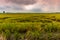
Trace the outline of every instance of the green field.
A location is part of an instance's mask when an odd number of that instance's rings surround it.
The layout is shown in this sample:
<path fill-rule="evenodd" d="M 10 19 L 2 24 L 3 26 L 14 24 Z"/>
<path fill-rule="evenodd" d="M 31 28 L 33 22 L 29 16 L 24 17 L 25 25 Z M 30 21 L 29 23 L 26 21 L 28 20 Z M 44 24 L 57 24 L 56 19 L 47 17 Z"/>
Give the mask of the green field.
<path fill-rule="evenodd" d="M 51 14 L 53 13 L 45 13 L 47 14 L 41 13 L 32 13 L 34 14 L 30 13 L 32 14 L 28 13 L 22 13 L 18 14 L 20 13 L 17 13 L 13 14 L 15 13 L 11 14 L 13 13 L 9 14 L 8 13 L 2 14 L 1 12 L 0 17 L 0 39 L 3 40 L 60 40 L 60 15 L 58 12 L 57 14 L 55 13 Z"/>

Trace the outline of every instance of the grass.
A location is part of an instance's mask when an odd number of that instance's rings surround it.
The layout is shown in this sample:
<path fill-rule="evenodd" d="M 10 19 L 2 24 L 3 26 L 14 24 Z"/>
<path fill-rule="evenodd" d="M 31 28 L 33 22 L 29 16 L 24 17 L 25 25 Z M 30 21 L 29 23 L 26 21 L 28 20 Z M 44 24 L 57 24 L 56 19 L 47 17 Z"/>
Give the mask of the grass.
<path fill-rule="evenodd" d="M 34 14 L 28 14 L 27 12 L 25 15 L 24 13 L 22 14 L 23 13 L 19 14 L 19 13 L 16 13 L 16 14 L 7 14 L 7 13 L 6 14 L 0 14 L 0 33 L 1 35 L 0 36 L 2 36 L 2 38 L 3 40 L 60 40 L 60 14 L 48 14 L 48 13 L 47 14 L 40 14 L 38 13 L 36 14 L 35 12 Z M 1 37 L 0 38 L 1 38 Z"/>

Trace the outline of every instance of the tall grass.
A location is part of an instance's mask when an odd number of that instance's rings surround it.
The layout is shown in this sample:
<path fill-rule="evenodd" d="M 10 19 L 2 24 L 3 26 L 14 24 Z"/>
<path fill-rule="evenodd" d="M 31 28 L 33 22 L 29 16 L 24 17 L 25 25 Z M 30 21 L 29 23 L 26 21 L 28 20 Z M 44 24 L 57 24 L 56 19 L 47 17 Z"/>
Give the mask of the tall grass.
<path fill-rule="evenodd" d="M 55 16 L 52 18 L 48 16 L 40 15 L 39 16 L 34 16 L 32 15 L 32 16 L 28 16 L 28 17 L 22 17 L 20 16 L 15 18 L 15 17 L 4 17 L 4 18 L 0 18 L 0 22 L 2 22 L 0 23 L 0 35 L 2 35 L 2 36 L 5 40 L 60 40 L 60 23 L 59 22 L 57 22 L 59 20 L 55 18 Z M 4 18 L 6 18 L 5 20 Z M 8 18 L 8 19 L 7 19 Z M 4 19 L 4 20 L 3 19 Z M 1 37 L 0 38 L 1 38 Z"/>
<path fill-rule="evenodd" d="M 24 23 L 24 24 L 21 24 L 21 23 L 17 25 L 16 25 L 17 23 L 4 23 L 0 25 L 0 34 L 3 34 L 6 37 L 6 40 L 44 40 L 45 39 L 46 40 L 52 39 L 51 36 L 54 37 L 53 40 L 56 39 L 54 36 L 56 35 L 57 36 L 59 37 L 60 34 L 60 28 L 59 28 L 60 26 L 58 26 L 58 24 L 56 25 L 54 23 L 43 23 L 43 24 L 40 24 L 40 26 L 36 26 L 36 24 L 28 24 L 28 23 L 26 24 Z M 54 33 L 55 35 L 53 35 Z"/>

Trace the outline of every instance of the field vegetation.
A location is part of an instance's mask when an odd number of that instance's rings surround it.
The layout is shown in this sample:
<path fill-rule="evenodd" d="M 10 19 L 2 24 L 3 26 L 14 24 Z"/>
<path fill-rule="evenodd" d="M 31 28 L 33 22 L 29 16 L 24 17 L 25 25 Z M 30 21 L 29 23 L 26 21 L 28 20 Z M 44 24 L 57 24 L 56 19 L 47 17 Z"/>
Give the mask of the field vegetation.
<path fill-rule="evenodd" d="M 60 40 L 60 14 L 48 14 L 50 13 L 44 14 L 40 13 L 39 15 L 39 13 L 35 14 L 36 13 L 31 14 L 25 13 L 27 14 L 22 13 L 18 14 L 20 13 L 13 14 L 9 14 L 5 13 L 7 14 L 0 14 L 0 40 Z"/>

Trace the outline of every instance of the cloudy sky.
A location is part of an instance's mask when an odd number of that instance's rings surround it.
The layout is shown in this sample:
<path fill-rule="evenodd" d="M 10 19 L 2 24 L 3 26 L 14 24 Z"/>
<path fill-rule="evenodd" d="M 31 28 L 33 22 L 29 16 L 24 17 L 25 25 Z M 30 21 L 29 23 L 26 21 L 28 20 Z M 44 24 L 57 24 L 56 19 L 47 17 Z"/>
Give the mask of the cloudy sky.
<path fill-rule="evenodd" d="M 9 12 L 60 12 L 60 0 L 0 0 L 0 12 L 4 11 Z"/>

